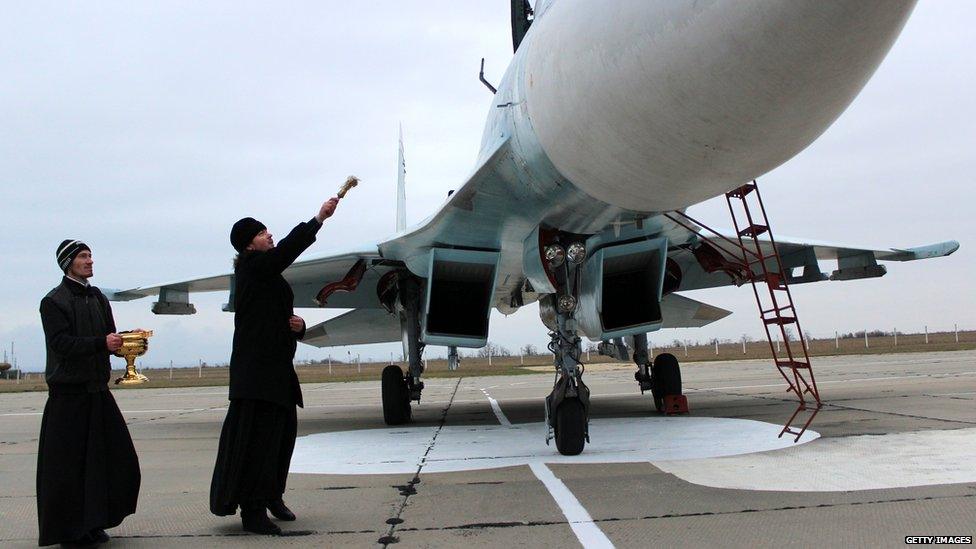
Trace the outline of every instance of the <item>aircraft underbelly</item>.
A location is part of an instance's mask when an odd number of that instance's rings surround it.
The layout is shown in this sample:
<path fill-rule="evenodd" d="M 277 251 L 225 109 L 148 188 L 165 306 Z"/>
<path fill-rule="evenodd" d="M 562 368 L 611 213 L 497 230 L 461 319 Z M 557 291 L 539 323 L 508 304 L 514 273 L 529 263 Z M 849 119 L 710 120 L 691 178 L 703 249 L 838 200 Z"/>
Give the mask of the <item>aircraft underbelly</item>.
<path fill-rule="evenodd" d="M 559 0 L 545 10 L 519 49 L 525 48 L 521 79 L 527 113 L 539 143 L 558 171 L 586 194 L 609 204 L 646 211 L 674 210 L 711 198 L 771 170 L 808 146 L 844 111 L 880 63 L 910 14 L 914 1 L 865 0 L 769 2 L 761 0 L 717 0 L 698 2 L 652 2 L 641 0 L 606 3 L 583 0 Z"/>
<path fill-rule="evenodd" d="M 608 4 L 574 0 L 561 0 L 547 5 L 519 48 L 491 103 L 476 171 L 423 226 L 379 245 L 383 257 L 401 259 L 415 275 L 426 278 L 434 248 L 461 248 L 499 252 L 493 306 L 506 313 L 535 297 L 523 291 L 522 241 L 540 224 L 576 234 L 591 234 L 659 218 L 661 212 L 680 209 L 717 196 L 785 162 L 817 138 L 852 101 L 888 51 L 915 2 L 876 0 L 769 2 L 758 0 L 719 0 L 687 2 L 632 0 Z"/>

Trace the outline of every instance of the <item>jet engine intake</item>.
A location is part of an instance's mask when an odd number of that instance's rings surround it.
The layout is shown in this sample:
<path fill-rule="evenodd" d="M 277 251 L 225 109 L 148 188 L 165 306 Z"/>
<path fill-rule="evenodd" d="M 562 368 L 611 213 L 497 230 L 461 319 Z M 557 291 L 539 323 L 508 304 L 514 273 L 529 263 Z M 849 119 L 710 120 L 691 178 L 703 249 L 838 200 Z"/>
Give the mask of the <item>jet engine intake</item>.
<path fill-rule="evenodd" d="M 595 252 L 585 264 L 577 316 L 581 328 L 587 337 L 594 340 L 605 340 L 658 330 L 663 322 L 660 302 L 663 292 L 668 243 L 667 238 L 653 239 L 605 247 Z"/>
<path fill-rule="evenodd" d="M 475 348 L 483 347 L 487 343 L 489 319 L 499 256 L 499 252 L 435 248 L 431 250 L 427 284 L 425 312 L 422 324 L 422 340 L 427 344 Z"/>

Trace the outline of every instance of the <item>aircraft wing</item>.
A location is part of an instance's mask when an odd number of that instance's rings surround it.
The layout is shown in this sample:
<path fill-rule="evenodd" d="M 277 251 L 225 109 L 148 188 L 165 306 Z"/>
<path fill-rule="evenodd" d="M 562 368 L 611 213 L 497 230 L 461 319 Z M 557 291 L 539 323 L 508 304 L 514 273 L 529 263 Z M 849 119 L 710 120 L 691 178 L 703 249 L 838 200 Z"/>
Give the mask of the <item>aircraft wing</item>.
<path fill-rule="evenodd" d="M 328 347 L 401 341 L 401 329 L 398 317 L 389 313 L 384 309 L 358 309 L 346 313 L 308 328 L 301 342 L 318 347 Z"/>
<path fill-rule="evenodd" d="M 358 278 L 358 284 L 353 291 L 337 291 L 329 296 L 324 304 L 326 308 L 381 308 L 375 291 L 379 278 L 397 266 L 397 262 L 384 261 L 374 247 L 300 259 L 282 273 L 294 290 L 296 307 L 320 307 L 315 300 L 319 293 L 326 285 L 344 280 L 349 277 Z M 191 314 L 194 310 L 188 299 L 188 293 L 227 291 L 231 290 L 233 273 L 215 275 L 181 280 L 123 290 L 102 290 L 109 299 L 115 301 L 126 301 L 154 295 L 160 296 L 159 302 L 154 305 L 153 311 L 162 314 Z M 362 276 L 353 268 L 363 261 Z"/>
<path fill-rule="evenodd" d="M 873 256 L 876 260 L 889 261 L 910 261 L 952 255 L 959 247 L 959 243 L 955 241 L 947 241 L 934 244 L 908 248 L 882 248 L 855 246 L 792 238 L 788 237 L 784 238 L 776 238 L 777 245 L 782 253 L 789 253 L 799 249 L 812 248 L 818 259 L 838 259 L 869 255 Z M 765 250 L 772 250 L 769 240 L 761 240 L 761 244 Z"/>
<path fill-rule="evenodd" d="M 878 261 L 910 261 L 947 256 L 955 252 L 960 247 L 957 241 L 947 241 L 923 246 L 900 248 L 887 248 L 851 245 L 784 237 L 776 237 L 776 244 L 790 284 L 825 281 L 851 280 L 884 276 L 888 270 Z M 689 249 L 685 247 L 673 250 L 668 256 L 678 262 L 684 275 L 680 287 L 682 291 L 728 285 L 736 282 L 725 272 L 707 272 Z M 736 246 L 717 238 L 712 238 L 716 248 L 726 259 L 742 261 L 732 256 Z M 764 255 L 768 256 L 773 250 L 770 239 L 759 238 L 759 244 Z M 822 270 L 820 261 L 836 261 L 836 268 L 827 273 Z M 723 234 L 729 240 L 738 242 L 734 233 Z M 754 245 L 746 241 L 747 246 Z"/>

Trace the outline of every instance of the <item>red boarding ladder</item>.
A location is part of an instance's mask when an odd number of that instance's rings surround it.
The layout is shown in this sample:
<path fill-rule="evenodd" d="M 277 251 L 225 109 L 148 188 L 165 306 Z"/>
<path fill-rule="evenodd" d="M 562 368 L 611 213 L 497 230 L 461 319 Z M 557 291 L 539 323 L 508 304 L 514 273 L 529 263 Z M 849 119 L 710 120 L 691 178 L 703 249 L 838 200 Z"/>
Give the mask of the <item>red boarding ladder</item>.
<path fill-rule="evenodd" d="M 822 406 L 796 310 L 756 181 L 755 180 L 725 194 L 737 236 L 737 242 L 720 234 L 682 212 L 664 214 L 670 219 L 690 230 L 698 232 L 674 216 L 680 216 L 709 231 L 714 237 L 699 234 L 708 244 L 731 256 L 737 262 L 725 264 L 723 271 L 738 270 L 741 276 L 736 278 L 738 283 L 748 280 L 752 285 L 763 325 L 776 367 L 788 385 L 787 392 L 793 392 L 800 402 L 778 436 L 788 433 L 795 436 L 796 442 L 807 429 Z M 780 351 L 774 343 L 772 335 L 778 331 L 783 345 Z M 787 332 L 790 326 L 795 326 L 797 340 L 791 342 Z M 763 248 L 758 236 L 768 234 L 767 250 Z"/>

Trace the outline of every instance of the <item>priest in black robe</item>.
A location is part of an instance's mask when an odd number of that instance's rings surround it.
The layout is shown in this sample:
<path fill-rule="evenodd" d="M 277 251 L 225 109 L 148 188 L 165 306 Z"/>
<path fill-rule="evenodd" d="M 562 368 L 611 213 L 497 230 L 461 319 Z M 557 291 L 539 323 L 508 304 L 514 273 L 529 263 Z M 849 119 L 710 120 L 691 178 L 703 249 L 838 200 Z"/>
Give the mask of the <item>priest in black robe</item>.
<path fill-rule="evenodd" d="M 125 517 L 135 512 L 141 479 L 138 460 L 127 426 L 107 385 L 111 374 L 109 354 L 122 346 L 122 337 L 117 333 L 109 302 L 99 290 L 87 281 L 93 274 L 93 262 L 90 248 L 79 240 L 65 240 L 56 250 L 56 258 L 64 276 L 61 283 L 41 300 L 40 311 L 47 346 L 46 377 L 49 393 L 43 414 L 38 447 L 37 478 L 37 503 L 40 546 L 60 544 L 82 546 L 106 542 L 110 539 L 105 530 L 119 525 Z"/>
<path fill-rule="evenodd" d="M 282 273 L 312 243 L 323 222 L 334 213 L 338 198 L 332 198 L 324 203 L 314 218 L 299 224 L 276 246 L 272 235 L 263 224 L 250 217 L 239 220 L 232 228 L 230 240 L 238 255 L 235 261 L 233 297 L 235 331 L 230 366 L 229 407 L 222 429 L 211 487 L 210 506 L 212 513 L 219 516 L 233 515 L 240 508 L 243 529 L 254 533 L 277 535 L 282 531 L 267 515 L 267 511 L 280 520 L 295 520 L 295 516 L 282 500 L 297 432 L 296 406 L 303 407 L 300 385 L 292 363 L 298 342 L 305 335 L 305 323 L 293 311 L 294 295 Z"/>

